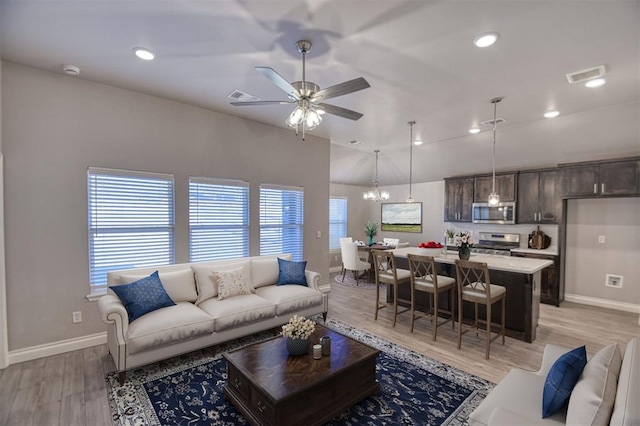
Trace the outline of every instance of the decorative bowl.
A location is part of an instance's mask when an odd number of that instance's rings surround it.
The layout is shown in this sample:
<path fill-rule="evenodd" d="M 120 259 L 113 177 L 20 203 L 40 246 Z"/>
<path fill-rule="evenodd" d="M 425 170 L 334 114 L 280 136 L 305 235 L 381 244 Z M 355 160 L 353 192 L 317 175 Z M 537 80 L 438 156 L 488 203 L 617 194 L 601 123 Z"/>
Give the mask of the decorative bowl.
<path fill-rule="evenodd" d="M 443 250 L 443 248 L 417 248 L 417 252 L 421 255 L 428 256 L 436 257 L 442 254 Z"/>

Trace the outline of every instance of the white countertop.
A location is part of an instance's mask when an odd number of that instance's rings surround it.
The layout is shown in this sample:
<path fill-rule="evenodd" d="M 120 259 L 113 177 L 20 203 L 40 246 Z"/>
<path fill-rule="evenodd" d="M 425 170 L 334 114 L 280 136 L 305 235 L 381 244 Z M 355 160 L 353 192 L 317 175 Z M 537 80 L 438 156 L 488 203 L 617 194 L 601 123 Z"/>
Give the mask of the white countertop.
<path fill-rule="evenodd" d="M 511 252 L 525 253 L 538 254 L 556 256 L 559 254 L 557 246 L 551 246 L 546 249 L 539 249 L 523 248 L 519 248 L 511 249 Z"/>
<path fill-rule="evenodd" d="M 479 262 L 487 263 L 489 269 L 510 272 L 526 274 L 532 274 L 554 264 L 552 260 L 527 258 L 493 255 L 471 253 L 471 256 L 469 260 Z M 440 253 L 434 256 L 436 261 L 440 263 L 454 264 L 458 256 L 457 252 L 448 250 L 446 255 Z M 408 254 L 424 254 L 416 247 L 407 247 L 391 250 L 396 257 L 407 257 Z M 543 250 L 535 250 L 535 252 L 540 252 Z"/>

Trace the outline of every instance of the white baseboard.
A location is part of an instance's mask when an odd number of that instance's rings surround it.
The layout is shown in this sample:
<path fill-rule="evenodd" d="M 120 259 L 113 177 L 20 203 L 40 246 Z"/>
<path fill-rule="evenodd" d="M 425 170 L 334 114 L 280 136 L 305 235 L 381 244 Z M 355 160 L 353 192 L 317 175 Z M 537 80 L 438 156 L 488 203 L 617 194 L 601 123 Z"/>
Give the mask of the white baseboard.
<path fill-rule="evenodd" d="M 599 307 L 634 313 L 640 314 L 640 305 L 602 299 L 572 294 L 565 294 L 565 301 Z"/>
<path fill-rule="evenodd" d="M 106 344 L 107 340 L 106 332 L 95 334 L 36 346 L 9 352 L 9 364 L 13 364 L 32 360 L 63 353 L 86 348 L 103 344 Z"/>
<path fill-rule="evenodd" d="M 332 273 L 340 272 L 342 271 L 342 267 L 340 266 L 330 267 L 329 272 Z"/>

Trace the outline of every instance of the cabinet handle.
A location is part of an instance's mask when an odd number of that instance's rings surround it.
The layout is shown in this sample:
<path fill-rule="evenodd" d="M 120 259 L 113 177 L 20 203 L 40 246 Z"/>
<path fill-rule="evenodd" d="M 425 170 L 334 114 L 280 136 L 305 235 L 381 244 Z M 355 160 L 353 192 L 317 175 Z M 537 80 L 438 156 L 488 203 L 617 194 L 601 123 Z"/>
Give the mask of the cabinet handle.
<path fill-rule="evenodd" d="M 234 385 L 236 388 L 240 388 L 240 387 L 242 383 L 240 380 L 241 379 L 235 378 L 234 381 Z"/>
<path fill-rule="evenodd" d="M 605 192 L 605 183 L 602 183 L 601 186 L 601 194 L 604 194 Z"/>
<path fill-rule="evenodd" d="M 264 403 L 260 400 L 258 400 L 257 405 L 258 410 L 263 414 L 266 407 Z"/>
<path fill-rule="evenodd" d="M 596 194 L 597 194 L 597 183 L 594 183 L 593 193 Z"/>

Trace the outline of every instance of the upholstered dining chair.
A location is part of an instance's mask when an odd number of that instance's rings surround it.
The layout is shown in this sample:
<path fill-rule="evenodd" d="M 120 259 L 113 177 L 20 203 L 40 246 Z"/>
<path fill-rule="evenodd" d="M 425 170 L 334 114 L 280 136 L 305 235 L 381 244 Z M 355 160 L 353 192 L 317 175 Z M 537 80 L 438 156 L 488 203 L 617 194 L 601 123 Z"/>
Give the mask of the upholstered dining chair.
<path fill-rule="evenodd" d="M 397 248 L 400 242 L 400 239 L 394 238 L 383 238 L 383 243 L 389 246 L 394 246 L 392 247 Z"/>
<path fill-rule="evenodd" d="M 506 288 L 499 285 L 491 284 L 487 263 L 461 260 L 456 260 L 456 275 L 458 294 L 458 317 L 459 321 L 458 342 L 458 349 L 461 348 L 462 335 L 469 331 L 484 332 L 486 337 L 485 342 L 485 358 L 489 360 L 490 346 L 492 342 L 501 336 L 503 346 L 505 342 L 505 316 Z M 464 301 L 474 302 L 475 312 L 475 322 L 470 326 L 464 325 L 462 318 Z M 501 317 L 500 332 L 491 338 L 492 326 L 499 325 L 492 322 L 492 305 L 501 301 Z M 486 319 L 480 319 L 478 313 L 478 304 L 486 305 Z M 480 328 L 481 323 L 485 325 L 485 329 Z"/>
<path fill-rule="evenodd" d="M 358 256 L 358 248 L 355 242 L 344 241 L 346 242 L 341 242 L 341 249 L 343 268 L 342 280 L 344 283 L 344 278 L 347 271 L 353 271 L 357 286 L 359 283 L 359 275 L 360 271 L 366 271 L 371 268 L 371 264 L 367 262 L 363 262 Z"/>
<path fill-rule="evenodd" d="M 393 326 L 395 327 L 398 315 L 410 310 L 410 307 L 398 312 L 398 302 L 402 302 L 411 304 L 411 300 L 404 299 L 400 299 L 398 293 L 400 285 L 406 284 L 409 285 L 411 280 L 410 271 L 396 268 L 395 258 L 392 251 L 388 250 L 371 250 L 374 263 L 376 287 L 376 306 L 374 320 L 377 320 L 379 310 L 388 306 L 386 303 L 380 303 L 380 284 L 383 283 L 393 287 L 393 303 L 394 315 Z"/>
<path fill-rule="evenodd" d="M 353 241 L 352 237 L 342 237 L 344 238 L 340 238 L 339 240 L 341 247 L 341 258 L 342 256 L 342 243 L 345 242 L 353 242 Z M 344 272 L 344 263 L 342 263 L 341 268 L 341 273 Z"/>
<path fill-rule="evenodd" d="M 455 286 L 456 280 L 450 277 L 437 274 L 436 264 L 433 257 L 413 254 L 407 254 L 411 276 L 411 332 L 413 332 L 415 320 L 425 316 L 430 317 L 433 324 L 433 340 L 435 341 L 437 337 L 437 328 L 451 322 L 453 331 L 455 319 L 455 306 L 458 302 L 455 299 Z M 416 308 L 416 292 L 427 293 L 429 302 L 428 311 L 420 313 Z M 449 292 L 450 310 L 439 309 L 439 294 L 445 292 Z M 449 314 L 449 317 L 443 321 L 439 321 L 439 313 Z"/>

